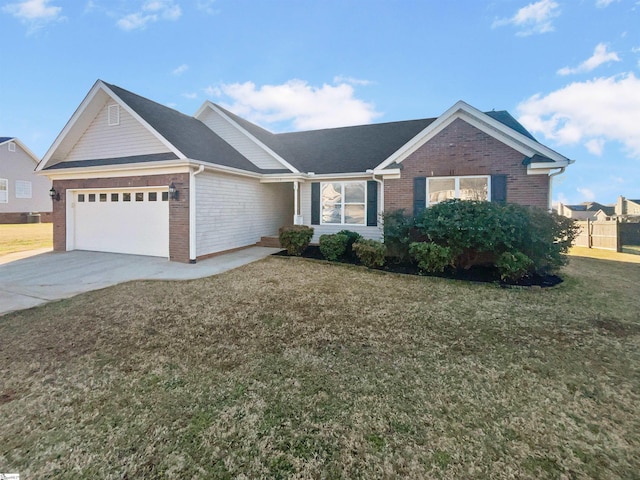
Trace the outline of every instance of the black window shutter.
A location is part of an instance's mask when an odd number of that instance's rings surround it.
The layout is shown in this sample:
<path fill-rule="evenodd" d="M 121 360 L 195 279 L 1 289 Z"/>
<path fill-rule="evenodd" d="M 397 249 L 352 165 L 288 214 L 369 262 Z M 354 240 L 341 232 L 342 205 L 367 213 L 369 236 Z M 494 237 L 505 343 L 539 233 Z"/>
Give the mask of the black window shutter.
<path fill-rule="evenodd" d="M 377 217 L 378 203 L 377 199 L 378 193 L 378 183 L 372 180 L 367 182 L 367 226 L 377 226 Z"/>
<path fill-rule="evenodd" d="M 507 197 L 507 175 L 501 174 L 491 175 L 491 202 L 506 203 Z"/>
<path fill-rule="evenodd" d="M 426 208 L 426 177 L 414 177 L 414 189 L 413 196 L 414 200 L 413 205 L 413 215 L 417 216 L 419 212 Z"/>
<path fill-rule="evenodd" d="M 320 225 L 320 183 L 315 182 L 311 184 L 311 225 Z"/>

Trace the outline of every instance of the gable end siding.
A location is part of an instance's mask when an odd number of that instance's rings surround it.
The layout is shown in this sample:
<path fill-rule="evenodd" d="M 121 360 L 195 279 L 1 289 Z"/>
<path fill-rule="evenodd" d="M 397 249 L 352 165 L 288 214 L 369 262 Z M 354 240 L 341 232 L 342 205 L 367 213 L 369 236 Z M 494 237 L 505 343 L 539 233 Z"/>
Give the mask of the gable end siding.
<path fill-rule="evenodd" d="M 67 161 L 111 158 L 169 152 L 169 149 L 131 115 L 123 109 L 119 108 L 119 125 L 109 125 L 109 106 L 113 104 L 109 100 L 103 107 L 80 138 L 73 147 L 65 159 Z"/>
<path fill-rule="evenodd" d="M 259 168 L 264 169 L 283 169 L 285 167 L 268 153 L 231 124 L 219 114 L 208 107 L 205 113 L 199 117 L 202 122 L 251 162 Z"/>
<path fill-rule="evenodd" d="M 414 181 L 415 177 L 482 175 L 504 175 L 508 186 L 507 198 L 509 202 L 548 209 L 549 179 L 548 175 L 527 175 L 526 166 L 522 165 L 522 154 L 460 119 L 457 119 L 450 125 L 402 162 L 401 179 L 385 180 L 385 210 L 389 212 L 402 209 L 407 213 L 414 213 Z"/>

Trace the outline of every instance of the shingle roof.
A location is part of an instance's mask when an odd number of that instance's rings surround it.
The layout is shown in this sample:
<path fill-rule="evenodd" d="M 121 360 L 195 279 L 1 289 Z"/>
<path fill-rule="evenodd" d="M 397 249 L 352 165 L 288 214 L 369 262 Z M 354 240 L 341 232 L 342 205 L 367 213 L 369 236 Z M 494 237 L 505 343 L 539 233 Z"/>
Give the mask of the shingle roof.
<path fill-rule="evenodd" d="M 46 168 L 46 170 L 61 169 L 91 166 L 115 165 L 135 163 L 143 163 L 157 161 L 174 160 L 178 159 L 178 156 L 171 152 L 164 153 L 132 156 L 125 157 L 87 160 L 68 161 L 55 164 Z"/>
<path fill-rule="evenodd" d="M 0 137 L 0 143 L 3 143 L 10 140 L 14 139 L 16 137 Z"/>
<path fill-rule="evenodd" d="M 485 112 L 487 115 L 503 124 L 517 132 L 522 134 L 531 139 L 537 141 L 529 131 L 512 116 L 508 112 L 503 110 L 504 111 L 493 111 Z"/>
<path fill-rule="evenodd" d="M 192 159 L 254 172 L 261 172 L 262 170 L 252 163 L 200 121 L 170 108 L 113 85 L 105 83 L 113 92 L 183 154 Z"/>

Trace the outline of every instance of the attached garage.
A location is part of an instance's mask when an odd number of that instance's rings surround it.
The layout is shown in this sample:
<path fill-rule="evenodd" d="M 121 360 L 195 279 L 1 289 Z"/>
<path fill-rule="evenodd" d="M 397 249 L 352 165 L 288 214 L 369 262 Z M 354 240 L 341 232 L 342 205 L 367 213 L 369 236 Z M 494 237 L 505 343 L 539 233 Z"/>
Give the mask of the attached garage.
<path fill-rule="evenodd" d="M 102 189 L 80 189 L 67 191 L 67 250 L 84 250 L 165 257 L 169 258 L 169 206 L 167 186 L 161 187 L 144 187 L 121 189 L 106 188 Z"/>

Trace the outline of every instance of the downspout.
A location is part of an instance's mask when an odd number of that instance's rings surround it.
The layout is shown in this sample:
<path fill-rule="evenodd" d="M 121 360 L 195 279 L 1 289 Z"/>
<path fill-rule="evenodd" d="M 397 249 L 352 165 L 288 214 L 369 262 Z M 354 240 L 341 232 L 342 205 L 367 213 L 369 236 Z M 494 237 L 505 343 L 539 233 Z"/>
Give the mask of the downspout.
<path fill-rule="evenodd" d="M 205 167 L 201 164 L 198 169 L 194 171 L 190 171 L 189 192 L 189 263 L 195 264 L 197 260 L 196 246 L 196 187 L 195 176 L 203 172 Z"/>
<path fill-rule="evenodd" d="M 566 166 L 564 167 L 560 167 L 558 171 L 550 174 L 549 175 L 550 180 L 549 189 L 548 210 L 552 212 L 552 198 L 553 182 L 552 177 L 562 174 L 566 170 Z"/>

